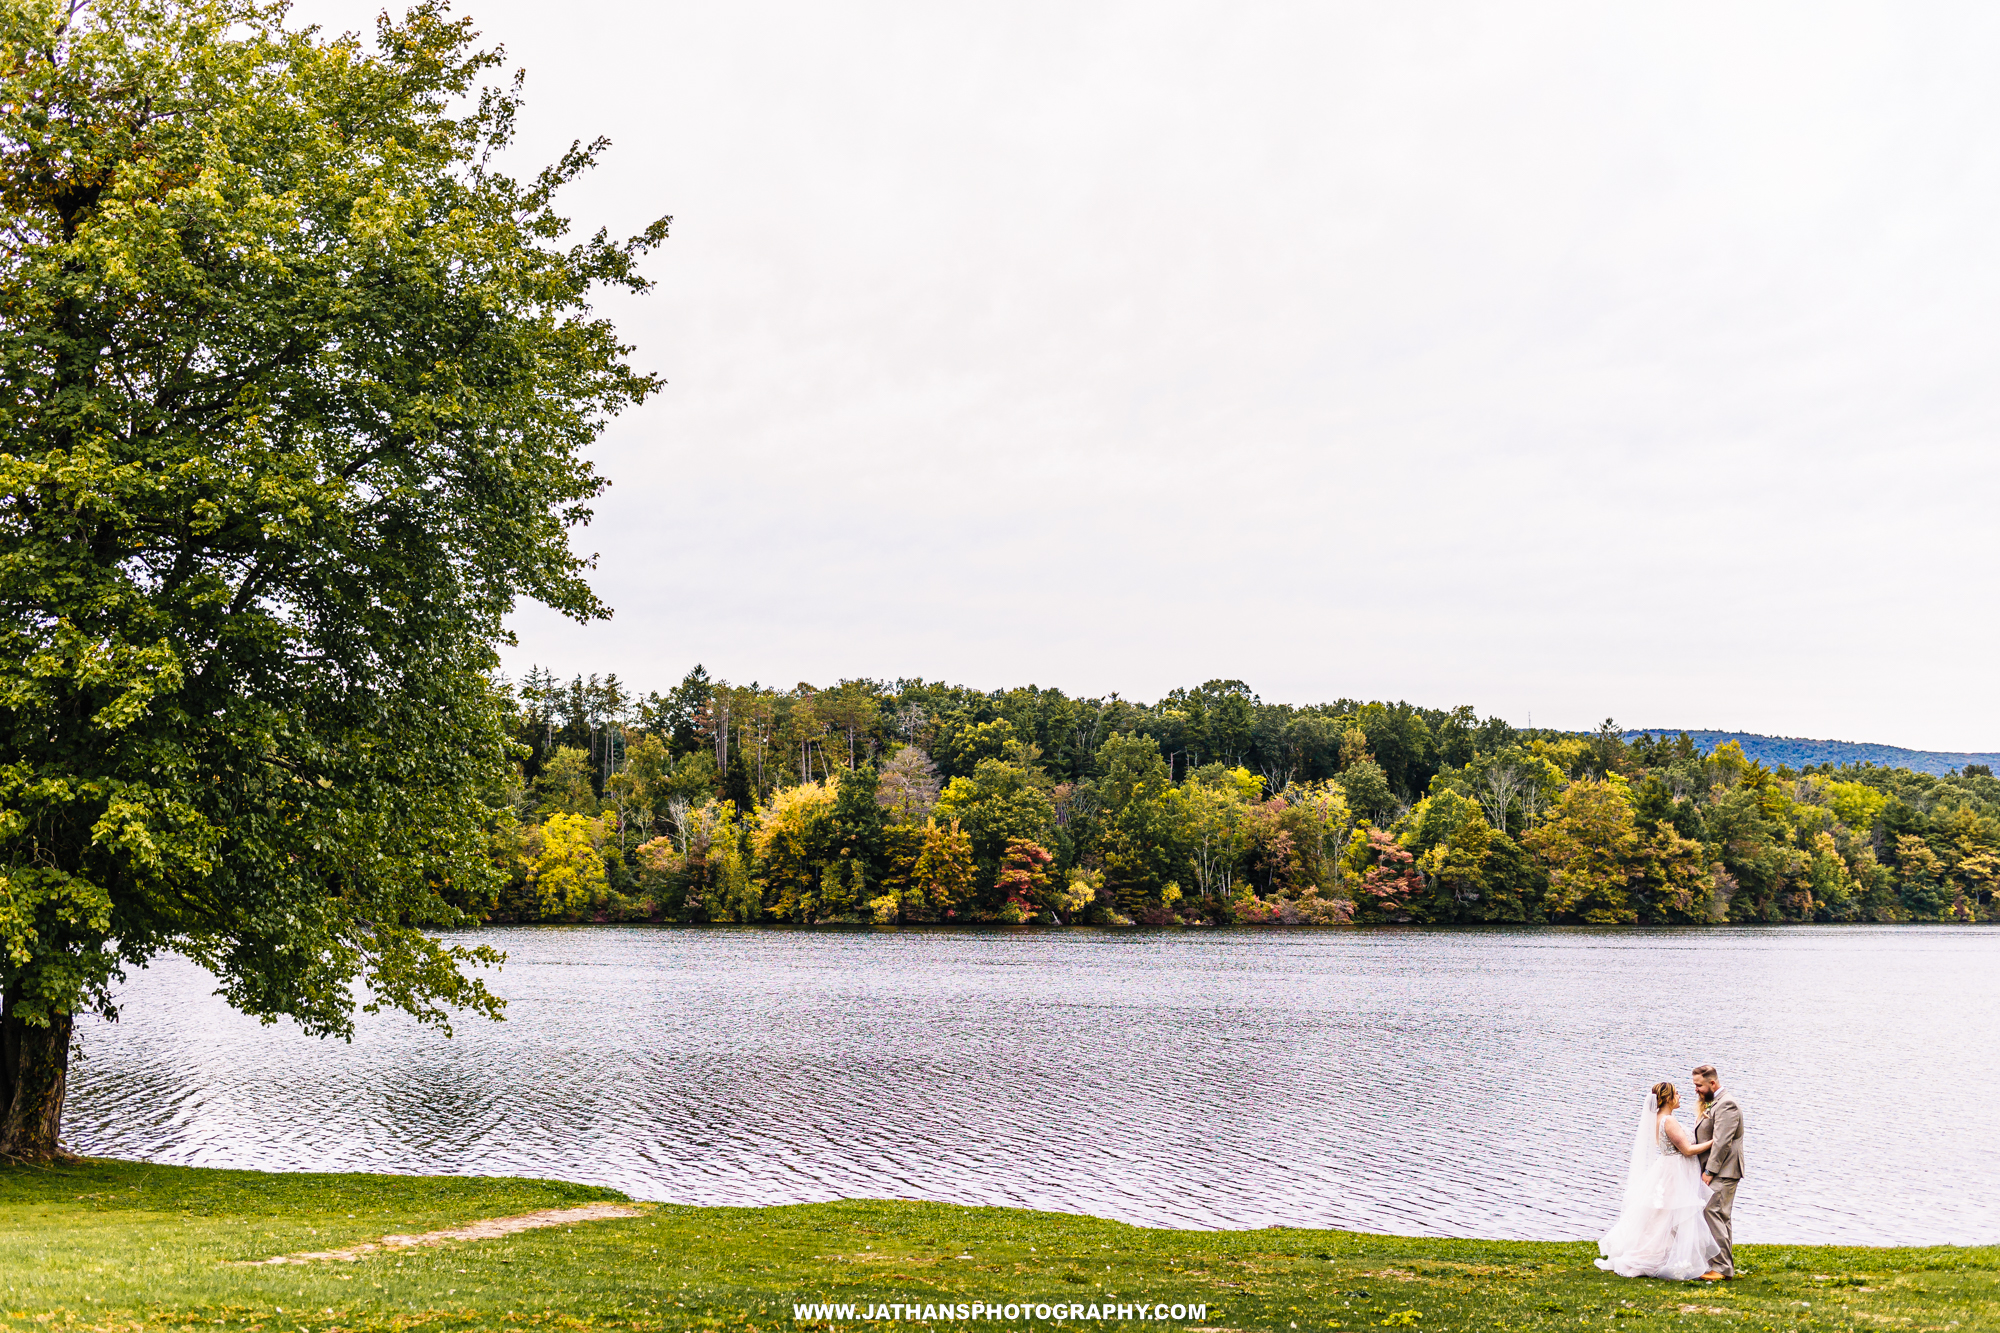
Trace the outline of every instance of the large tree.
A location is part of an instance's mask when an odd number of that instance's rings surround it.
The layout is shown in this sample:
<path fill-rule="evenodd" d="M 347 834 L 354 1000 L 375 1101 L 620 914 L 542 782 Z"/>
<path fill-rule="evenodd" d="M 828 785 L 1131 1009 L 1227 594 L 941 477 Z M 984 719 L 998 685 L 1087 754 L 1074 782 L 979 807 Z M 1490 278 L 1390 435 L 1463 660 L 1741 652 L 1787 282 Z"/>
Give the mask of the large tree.
<path fill-rule="evenodd" d="M 246 0 L 2 0 L 0 21 L 0 664 L 0 1154 L 38 1159 L 56 1152 L 73 1015 L 111 1009 L 120 969 L 171 949 L 207 967 L 237 1008 L 325 1035 L 349 1032 L 356 995 L 442 1025 L 455 1007 L 497 1014 L 498 1002 L 465 968 L 497 956 L 440 942 L 424 929 L 457 923 L 491 888 L 480 834 L 511 753 L 491 676 L 505 613 L 524 596 L 581 619 L 604 614 L 567 539 L 602 484 L 579 454 L 611 414 L 654 390 L 587 301 L 598 284 L 643 290 L 635 258 L 665 235 L 664 219 L 630 242 L 569 241 L 551 198 L 598 150 L 577 147 L 540 175 L 518 180 L 495 167 L 518 113 L 520 85 L 481 87 L 498 58 L 435 2 L 379 24 L 374 44 L 286 27 L 283 6 Z"/>
<path fill-rule="evenodd" d="M 1641 843 L 1626 785 L 1617 780 L 1584 777 L 1566 787 L 1545 820 L 1526 834 L 1522 842 L 1548 865 L 1550 881 L 1547 903 L 1552 920 L 1576 920 L 1588 924 L 1631 924 L 1639 916 L 1629 891 Z"/>

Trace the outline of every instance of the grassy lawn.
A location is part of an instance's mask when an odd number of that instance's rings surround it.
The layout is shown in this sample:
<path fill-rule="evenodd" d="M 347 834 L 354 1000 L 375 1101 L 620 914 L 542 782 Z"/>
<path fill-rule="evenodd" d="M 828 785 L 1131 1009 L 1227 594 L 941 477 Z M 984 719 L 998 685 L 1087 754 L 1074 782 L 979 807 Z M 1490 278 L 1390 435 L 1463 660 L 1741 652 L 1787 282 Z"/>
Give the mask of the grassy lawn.
<path fill-rule="evenodd" d="M 1036 1304 L 1114 1307 L 1106 1319 L 978 1319 L 968 1329 L 1153 1328 L 1348 1330 L 1664 1329 L 1827 1330 L 2000 1330 L 2000 1247 L 1907 1249 L 1743 1246 L 1744 1279 L 1716 1285 L 1626 1281 L 1597 1272 L 1589 1244 L 1428 1240 L 1291 1229 L 1227 1232 L 1152 1231 L 1081 1216 L 874 1200 L 752 1210 L 652 1206 L 641 1216 L 309 1266 L 244 1267 L 240 1262 L 620 1196 L 607 1190 L 548 1181 L 232 1172 L 102 1161 L 51 1170 L 0 1168 L 0 1327 L 12 1329 L 789 1329 L 866 1323 L 794 1318 L 794 1304 Z M 1203 1316 L 1155 1322 L 1118 1306 L 1206 1305 Z"/>

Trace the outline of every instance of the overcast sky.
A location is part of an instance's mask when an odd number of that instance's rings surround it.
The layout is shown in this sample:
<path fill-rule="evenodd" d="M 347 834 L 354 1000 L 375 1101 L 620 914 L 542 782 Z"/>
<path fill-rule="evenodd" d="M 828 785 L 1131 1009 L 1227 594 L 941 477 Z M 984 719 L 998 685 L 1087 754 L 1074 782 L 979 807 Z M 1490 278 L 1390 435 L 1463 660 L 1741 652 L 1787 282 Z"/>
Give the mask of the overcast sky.
<path fill-rule="evenodd" d="M 610 136 L 606 165 L 567 200 L 580 225 L 630 231 L 662 212 L 676 218 L 650 297 L 605 303 L 667 391 L 614 425 L 593 455 L 613 486 L 579 540 L 617 617 L 584 629 L 529 609 L 508 667 L 605 673 L 663 689 L 696 662 L 739 683 L 914 675 L 986 687 L 1030 683 L 1142 699 L 1213 677 L 1243 678 L 1271 702 L 1379 696 L 1582 729 L 1611 714 L 1627 725 L 1729 728 L 1947 749 L 2000 749 L 1994 598 L 2000 411 L 2000 9 L 1982 5 L 1392 5 L 529 3 L 471 0 L 459 7 L 530 76 L 522 159 L 546 159 L 574 137 Z M 374 6 L 305 0 L 300 17 L 357 28 Z"/>

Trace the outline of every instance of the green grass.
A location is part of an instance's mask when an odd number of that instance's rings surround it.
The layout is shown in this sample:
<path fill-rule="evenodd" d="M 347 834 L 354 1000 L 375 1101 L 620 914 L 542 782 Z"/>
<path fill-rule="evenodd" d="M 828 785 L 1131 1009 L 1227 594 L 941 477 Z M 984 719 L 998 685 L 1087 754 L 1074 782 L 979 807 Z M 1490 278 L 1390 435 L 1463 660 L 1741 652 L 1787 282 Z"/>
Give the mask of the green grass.
<path fill-rule="evenodd" d="M 2000 1247 L 1899 1249 L 1751 1246 L 1739 1250 L 1746 1277 L 1717 1285 L 1622 1280 L 1594 1270 L 1590 1244 L 1431 1240 L 1292 1229 L 1225 1232 L 1157 1231 L 1071 1215 L 905 1202 L 863 1201 L 761 1209 L 649 1207 L 643 1216 L 311 1266 L 247 1267 L 239 1262 L 619 1196 L 612 1190 L 533 1180 L 249 1173 L 96 1161 L 54 1169 L 0 1168 L 0 1327 L 15 1329 L 787 1329 L 827 1326 L 793 1319 L 793 1303 L 1206 1304 L 1205 1329 L 1619 1330 L 1896 1331 L 2000 1329 Z M 1185 1328 L 1194 1320 L 1146 1321 L 982 1319 L 969 1329 Z"/>

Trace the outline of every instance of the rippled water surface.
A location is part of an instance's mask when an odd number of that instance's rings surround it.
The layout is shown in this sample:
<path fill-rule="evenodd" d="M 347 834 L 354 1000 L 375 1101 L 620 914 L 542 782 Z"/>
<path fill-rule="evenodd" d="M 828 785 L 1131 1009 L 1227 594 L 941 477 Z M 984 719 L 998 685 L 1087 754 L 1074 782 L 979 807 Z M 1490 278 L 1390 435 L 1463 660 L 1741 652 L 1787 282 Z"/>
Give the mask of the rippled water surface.
<path fill-rule="evenodd" d="M 642 1197 L 711 1205 L 904 1197 L 1052 1208 L 1175 1227 L 1306 1225 L 1421 1234 L 1564 1239 L 1598 1234 L 1610 1221 L 1642 1088 L 1709 1060 L 1746 1107 L 1748 1173 L 1737 1206 L 1739 1240 L 1892 1243 L 1999 1241 L 2000 930 L 1936 928 L 1795 928 L 1690 932 L 831 932 L 632 927 L 529 928 L 478 931 L 511 956 L 496 985 L 511 1001 L 504 1025 L 466 1019 L 451 1041 L 397 1017 L 364 1018 L 351 1046 L 256 1023 L 226 1009 L 203 971 L 172 959 L 132 976 L 122 1023 L 85 1027 L 66 1128 L 80 1151 L 222 1167 L 542 1175 L 609 1184 Z"/>

